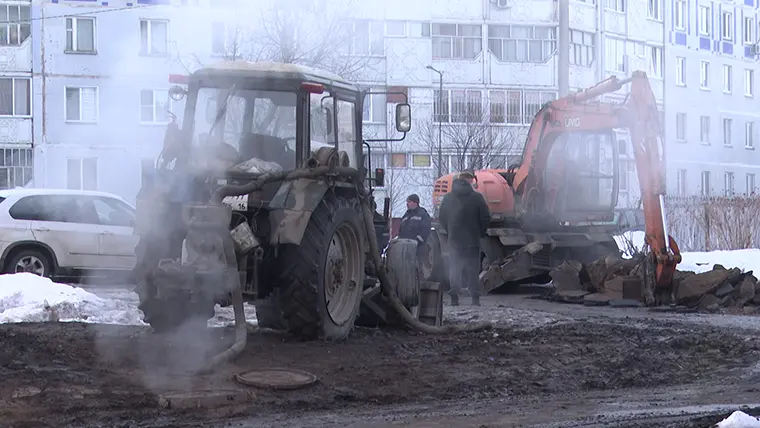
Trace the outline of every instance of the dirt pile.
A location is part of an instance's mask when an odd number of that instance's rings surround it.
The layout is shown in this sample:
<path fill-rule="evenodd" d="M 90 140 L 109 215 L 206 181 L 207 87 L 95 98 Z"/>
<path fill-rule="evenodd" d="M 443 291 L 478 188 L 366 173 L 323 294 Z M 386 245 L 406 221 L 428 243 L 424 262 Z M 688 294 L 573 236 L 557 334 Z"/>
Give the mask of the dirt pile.
<path fill-rule="evenodd" d="M 642 258 L 626 259 L 607 255 L 588 265 L 569 260 L 551 271 L 553 290 L 547 297 L 552 300 L 589 305 L 608 305 L 622 307 L 631 307 L 644 306 L 644 271 Z M 743 272 L 738 268 L 728 269 L 716 263 L 711 271 L 698 274 L 691 271 L 677 271 L 674 278 L 672 291 L 657 296 L 659 304 L 674 305 L 706 312 L 760 313 L 760 285 L 752 271 Z"/>

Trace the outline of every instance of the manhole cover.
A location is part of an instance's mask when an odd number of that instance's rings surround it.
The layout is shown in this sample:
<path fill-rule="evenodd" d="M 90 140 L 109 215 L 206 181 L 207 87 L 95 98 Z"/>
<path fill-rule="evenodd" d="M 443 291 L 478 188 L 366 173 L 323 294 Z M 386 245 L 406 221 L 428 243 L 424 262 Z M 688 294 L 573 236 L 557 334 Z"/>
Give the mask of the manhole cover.
<path fill-rule="evenodd" d="M 237 374 L 235 376 L 235 380 L 243 385 L 280 390 L 292 390 L 301 388 L 312 384 L 317 381 L 317 377 L 310 373 L 304 371 L 289 369 L 276 369 L 266 369 L 254 370 Z"/>

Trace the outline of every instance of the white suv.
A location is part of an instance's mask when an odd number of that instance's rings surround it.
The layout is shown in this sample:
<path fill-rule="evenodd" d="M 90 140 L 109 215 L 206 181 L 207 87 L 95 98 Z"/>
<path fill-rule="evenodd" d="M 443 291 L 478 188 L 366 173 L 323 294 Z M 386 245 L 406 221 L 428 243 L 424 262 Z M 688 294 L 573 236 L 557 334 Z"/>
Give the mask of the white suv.
<path fill-rule="evenodd" d="M 133 234 L 135 208 L 116 195 L 102 192 L 73 190 L 16 188 L 7 190 L 0 190 L 0 266 L 4 273 L 29 272 L 48 277 L 70 277 L 89 276 L 98 273 L 120 271 L 125 273 L 133 268 L 135 261 L 134 250 L 139 236 Z"/>

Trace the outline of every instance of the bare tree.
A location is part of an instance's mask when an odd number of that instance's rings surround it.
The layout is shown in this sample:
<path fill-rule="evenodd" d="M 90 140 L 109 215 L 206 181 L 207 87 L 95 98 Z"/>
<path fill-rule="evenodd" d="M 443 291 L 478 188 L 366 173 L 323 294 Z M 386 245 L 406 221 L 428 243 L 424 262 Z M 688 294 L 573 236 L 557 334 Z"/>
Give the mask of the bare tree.
<path fill-rule="evenodd" d="M 483 114 L 466 117 L 463 122 L 445 122 L 441 124 L 431 119 L 417 123 L 416 146 L 420 152 L 431 155 L 431 167 L 429 174 L 423 174 L 423 184 L 432 185 L 437 176 L 439 161 L 438 157 L 439 137 L 441 144 L 442 161 L 441 168 L 443 174 L 456 171 L 469 171 L 487 168 L 506 169 L 516 154 L 520 153 L 524 144 L 522 133 L 517 129 L 498 124 L 491 123 L 489 115 Z"/>
<path fill-rule="evenodd" d="M 214 50 L 215 55 L 226 61 L 242 60 L 249 61 L 269 61 L 304 65 L 330 71 L 348 80 L 358 80 L 363 69 L 379 61 L 367 54 L 368 50 L 358 45 L 373 43 L 368 31 L 365 38 L 357 37 L 352 16 L 355 0 L 270 0 L 265 2 L 238 3 L 244 11 L 236 15 L 242 18 L 232 18 L 222 23 L 217 22 L 213 31 L 218 32 L 216 39 L 224 39 L 224 46 L 217 46 Z M 188 72 L 205 64 L 197 53 L 183 53 L 181 48 L 175 43 L 178 60 Z M 250 6 L 255 3 L 255 10 L 249 10 Z"/>

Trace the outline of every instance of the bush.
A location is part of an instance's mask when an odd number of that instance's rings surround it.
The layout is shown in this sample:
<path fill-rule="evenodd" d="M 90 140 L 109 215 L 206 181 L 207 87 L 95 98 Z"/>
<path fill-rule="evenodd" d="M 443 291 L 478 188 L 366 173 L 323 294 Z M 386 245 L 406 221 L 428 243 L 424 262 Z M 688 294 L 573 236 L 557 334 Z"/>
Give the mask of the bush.
<path fill-rule="evenodd" d="M 760 196 L 753 195 L 749 196 L 705 197 L 686 197 L 666 196 L 666 217 L 668 221 L 669 233 L 676 241 L 682 251 L 699 251 L 730 250 L 752 248 L 760 244 L 760 222 L 757 217 L 760 212 Z"/>

